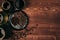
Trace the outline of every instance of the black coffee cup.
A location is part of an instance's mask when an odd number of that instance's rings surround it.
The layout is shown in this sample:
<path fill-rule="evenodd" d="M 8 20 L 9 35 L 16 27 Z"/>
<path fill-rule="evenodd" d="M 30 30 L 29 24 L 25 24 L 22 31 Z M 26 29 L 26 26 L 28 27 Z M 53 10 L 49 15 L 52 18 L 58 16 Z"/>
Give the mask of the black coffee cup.
<path fill-rule="evenodd" d="M 15 2 L 11 1 L 7 0 L 9 1 L 5 1 L 2 3 L 2 7 L 3 11 L 7 12 L 11 13 L 9 12 L 14 12 L 14 3 Z"/>
<path fill-rule="evenodd" d="M 2 4 L 2 8 L 5 10 L 9 10 L 11 7 L 11 5 L 9 1 L 4 1 Z"/>
<path fill-rule="evenodd" d="M 16 0 L 15 3 L 15 8 L 18 10 L 22 10 L 25 6 L 25 1 L 23 0 Z"/>

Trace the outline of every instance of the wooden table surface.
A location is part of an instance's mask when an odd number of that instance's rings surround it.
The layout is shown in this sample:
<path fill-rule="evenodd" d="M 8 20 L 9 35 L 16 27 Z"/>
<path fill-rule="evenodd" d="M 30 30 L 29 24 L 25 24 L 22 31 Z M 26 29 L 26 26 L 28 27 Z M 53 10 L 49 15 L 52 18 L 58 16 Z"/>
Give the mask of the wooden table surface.
<path fill-rule="evenodd" d="M 29 17 L 29 22 L 28 27 L 32 28 L 30 27 L 35 27 L 35 28 L 32 32 L 31 30 L 32 34 L 27 35 L 27 37 L 19 39 L 14 39 L 16 40 L 60 40 L 60 0 L 24 0 L 26 1 L 26 5 L 23 10 Z M 13 39 L 9 39 L 12 40 L 13 40 Z"/>

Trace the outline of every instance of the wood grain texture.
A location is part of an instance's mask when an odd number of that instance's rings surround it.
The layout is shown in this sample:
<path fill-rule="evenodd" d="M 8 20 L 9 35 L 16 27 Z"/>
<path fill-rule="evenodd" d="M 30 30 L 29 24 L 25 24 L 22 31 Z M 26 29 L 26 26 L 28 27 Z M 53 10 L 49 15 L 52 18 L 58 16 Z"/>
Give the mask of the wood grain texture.
<path fill-rule="evenodd" d="M 32 34 L 34 37 L 30 36 L 33 38 L 31 38 L 30 37 L 28 38 L 25 40 L 29 40 L 29 39 L 30 38 L 30 40 L 56 40 L 60 40 L 59 37 L 60 39 L 60 37 L 57 36 L 60 36 L 60 0 L 28 0 L 30 1 L 27 0 L 28 3 L 29 1 L 28 7 L 27 5 L 25 9 L 22 9 L 28 14 L 30 21 L 28 27 L 36 27 L 36 29 L 33 29 L 35 30 L 31 32 L 34 34 Z M 53 35 L 52 37 L 48 37 L 49 34 L 50 36 Z M 36 38 L 37 35 L 38 37 Z M 54 35 L 54 39 L 53 37 Z M 39 36 L 40 36 L 41 37 L 39 37 Z M 42 38 L 42 36 L 43 36 L 43 37 Z"/>
<path fill-rule="evenodd" d="M 33 30 L 35 31 L 30 31 L 33 33 L 31 35 L 27 35 L 27 37 L 19 39 L 18 40 L 60 40 L 60 0 L 24 0 L 26 1 L 26 5 L 24 9 L 22 10 L 26 12 L 26 13 L 29 17 L 29 23 L 28 27 L 32 28 L 30 27 L 37 27 Z M 13 39 L 9 39 L 12 40 L 13 40 Z M 16 40 L 18 39 L 15 39 Z"/>

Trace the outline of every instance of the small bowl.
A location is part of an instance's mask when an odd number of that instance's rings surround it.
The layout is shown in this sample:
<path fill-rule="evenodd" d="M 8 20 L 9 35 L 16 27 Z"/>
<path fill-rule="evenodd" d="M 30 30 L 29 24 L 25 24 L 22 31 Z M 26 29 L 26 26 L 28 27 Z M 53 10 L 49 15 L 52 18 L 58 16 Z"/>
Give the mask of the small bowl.
<path fill-rule="evenodd" d="M 28 21 L 28 17 L 24 12 L 20 11 L 21 12 L 15 12 L 14 14 L 10 15 L 9 20 L 13 28 L 17 30 L 21 30 L 27 27 Z"/>

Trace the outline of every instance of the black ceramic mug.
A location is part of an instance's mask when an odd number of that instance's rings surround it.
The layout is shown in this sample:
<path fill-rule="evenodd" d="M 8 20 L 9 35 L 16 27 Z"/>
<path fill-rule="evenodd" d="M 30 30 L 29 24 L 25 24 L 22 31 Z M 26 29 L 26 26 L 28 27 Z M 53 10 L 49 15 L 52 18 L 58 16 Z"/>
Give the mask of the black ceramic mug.
<path fill-rule="evenodd" d="M 5 10 L 9 10 L 11 6 L 10 2 L 8 1 L 4 1 L 2 4 L 2 8 Z"/>
<path fill-rule="evenodd" d="M 23 0 L 16 0 L 15 3 L 15 7 L 20 10 L 22 10 L 25 6 L 25 1 Z"/>
<path fill-rule="evenodd" d="M 12 1 L 7 0 L 2 2 L 2 7 L 3 11 L 8 12 L 14 12 L 14 2 Z"/>

